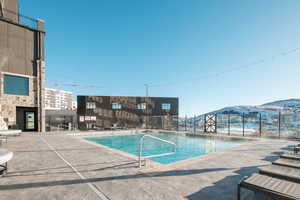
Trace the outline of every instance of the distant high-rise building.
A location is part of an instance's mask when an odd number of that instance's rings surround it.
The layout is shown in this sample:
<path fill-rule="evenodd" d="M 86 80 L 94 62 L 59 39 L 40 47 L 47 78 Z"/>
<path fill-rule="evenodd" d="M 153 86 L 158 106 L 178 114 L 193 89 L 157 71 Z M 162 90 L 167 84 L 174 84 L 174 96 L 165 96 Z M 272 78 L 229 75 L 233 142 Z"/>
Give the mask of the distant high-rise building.
<path fill-rule="evenodd" d="M 72 96 L 73 96 L 72 92 L 48 88 L 46 88 L 45 91 L 45 106 L 46 110 L 72 110 Z"/>
<path fill-rule="evenodd" d="M 77 101 L 72 101 L 72 110 L 75 111 L 77 110 L 77 104 L 78 106 Z"/>

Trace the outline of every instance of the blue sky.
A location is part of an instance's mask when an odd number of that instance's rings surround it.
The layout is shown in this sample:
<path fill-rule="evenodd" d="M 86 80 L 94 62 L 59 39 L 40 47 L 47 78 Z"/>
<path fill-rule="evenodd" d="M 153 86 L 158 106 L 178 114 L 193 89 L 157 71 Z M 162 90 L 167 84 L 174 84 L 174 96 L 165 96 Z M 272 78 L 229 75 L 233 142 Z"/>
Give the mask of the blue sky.
<path fill-rule="evenodd" d="M 80 87 L 74 88 L 62 86 L 58 89 L 70 90 L 76 94 L 86 95 L 141 96 L 145 95 L 145 83 L 150 84 L 149 92 L 151 96 L 163 96 L 180 97 L 180 116 L 199 114 L 232 105 L 249 105 L 262 104 L 269 101 L 291 98 L 300 98 L 300 28 L 299 24 L 300 12 L 300 0 L 163 0 L 91 0 L 87 1 L 55 0 L 48 1 L 34 0 L 20 0 L 20 10 L 25 15 L 45 20 L 47 33 L 46 46 L 47 87 L 53 87 L 55 81 L 69 84 L 94 85 L 100 85 L 104 88 L 92 88 Z M 283 52 L 290 52 L 286 56 Z"/>

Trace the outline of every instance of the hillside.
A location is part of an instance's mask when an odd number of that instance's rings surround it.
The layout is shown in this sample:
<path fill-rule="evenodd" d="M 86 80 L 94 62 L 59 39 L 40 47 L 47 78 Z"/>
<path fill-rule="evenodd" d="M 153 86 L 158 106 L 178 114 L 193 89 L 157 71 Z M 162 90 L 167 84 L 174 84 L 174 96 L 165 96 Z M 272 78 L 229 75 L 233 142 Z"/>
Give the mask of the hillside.
<path fill-rule="evenodd" d="M 280 110 L 283 113 L 291 113 L 300 112 L 300 99 L 289 99 L 285 100 L 282 100 L 266 103 L 262 105 L 252 106 L 237 106 L 227 107 L 214 111 L 205 114 L 238 114 L 242 115 L 243 113 L 246 114 L 260 114 L 260 113 L 264 115 L 277 115 Z M 196 119 L 197 120 L 203 117 L 204 114 L 197 116 Z M 179 121 L 184 121 L 184 118 L 180 118 Z M 193 120 L 193 118 L 191 118 L 187 120 Z"/>

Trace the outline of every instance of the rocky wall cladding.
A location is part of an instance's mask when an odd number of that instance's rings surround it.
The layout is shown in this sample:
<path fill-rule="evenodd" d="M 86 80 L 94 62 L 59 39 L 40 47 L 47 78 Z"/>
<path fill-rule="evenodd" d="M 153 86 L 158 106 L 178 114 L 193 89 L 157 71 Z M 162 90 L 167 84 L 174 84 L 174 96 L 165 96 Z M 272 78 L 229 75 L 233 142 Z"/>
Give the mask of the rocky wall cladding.
<path fill-rule="evenodd" d="M 16 122 L 16 107 L 37 107 L 37 99 L 36 84 L 37 80 L 33 77 L 29 78 L 29 96 L 17 95 L 4 94 L 3 89 L 3 73 L 0 73 L 0 80 L 1 84 L 0 97 L 1 112 L 2 120 L 8 125 L 14 125 Z M 0 122 L 1 124 L 1 120 L 0 118 Z"/>

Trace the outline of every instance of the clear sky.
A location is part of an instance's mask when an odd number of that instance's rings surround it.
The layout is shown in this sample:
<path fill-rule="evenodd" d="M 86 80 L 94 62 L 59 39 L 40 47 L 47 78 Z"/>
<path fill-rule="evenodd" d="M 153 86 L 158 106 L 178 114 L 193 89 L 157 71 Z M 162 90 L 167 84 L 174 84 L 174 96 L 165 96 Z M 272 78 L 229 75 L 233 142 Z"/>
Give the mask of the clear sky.
<path fill-rule="evenodd" d="M 227 106 L 264 104 L 269 101 L 291 98 L 300 98 L 300 0 L 89 0 L 85 1 L 63 0 L 20 0 L 20 10 L 25 15 L 45 20 L 47 33 L 46 46 L 47 87 L 53 87 L 55 81 L 68 84 L 95 85 L 102 85 L 103 88 L 68 87 L 64 86 L 58 88 L 84 95 L 141 96 L 145 95 L 145 83 L 150 84 L 149 95 L 154 96 L 163 96 L 180 97 L 180 116 L 200 114 Z"/>

